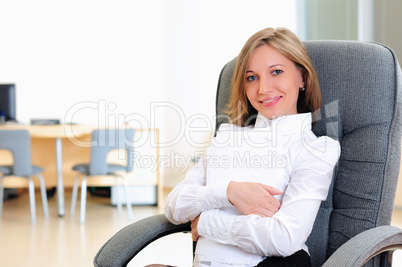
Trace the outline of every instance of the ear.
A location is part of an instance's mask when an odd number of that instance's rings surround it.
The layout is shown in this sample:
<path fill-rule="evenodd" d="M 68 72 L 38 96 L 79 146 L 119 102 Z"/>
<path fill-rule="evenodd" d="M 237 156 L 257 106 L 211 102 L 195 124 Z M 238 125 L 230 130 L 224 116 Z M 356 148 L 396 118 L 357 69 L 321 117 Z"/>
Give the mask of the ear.
<path fill-rule="evenodd" d="M 305 69 L 301 69 L 300 71 L 301 77 L 301 82 L 299 88 L 301 88 L 305 87 L 307 74 Z"/>

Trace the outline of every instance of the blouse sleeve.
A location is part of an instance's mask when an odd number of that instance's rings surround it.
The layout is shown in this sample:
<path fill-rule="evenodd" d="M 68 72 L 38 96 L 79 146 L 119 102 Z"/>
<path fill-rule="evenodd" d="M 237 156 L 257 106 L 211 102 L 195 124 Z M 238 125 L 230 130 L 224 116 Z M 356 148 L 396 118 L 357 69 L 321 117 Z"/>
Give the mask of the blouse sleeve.
<path fill-rule="evenodd" d="M 237 246 L 248 252 L 264 256 L 289 256 L 302 248 L 311 232 L 321 201 L 326 199 L 329 187 L 331 183 L 334 168 L 340 156 L 340 147 L 338 142 L 326 137 L 321 137 L 308 144 L 303 144 L 303 152 L 299 153 L 293 163 L 295 167 L 291 174 L 291 180 L 284 194 L 280 210 L 273 217 L 260 217 L 256 215 L 232 215 L 216 209 L 206 211 L 201 214 L 197 229 L 200 236 L 210 238 L 218 242 Z"/>
<path fill-rule="evenodd" d="M 186 175 L 185 179 L 174 188 L 165 201 L 164 210 L 165 215 L 172 223 L 177 224 L 185 223 L 196 218 L 200 213 L 210 209 L 216 209 L 232 205 L 228 200 L 226 196 L 226 192 L 229 182 L 214 183 L 210 185 L 206 185 L 206 173 L 207 155 L 204 155 L 196 165 Z"/>

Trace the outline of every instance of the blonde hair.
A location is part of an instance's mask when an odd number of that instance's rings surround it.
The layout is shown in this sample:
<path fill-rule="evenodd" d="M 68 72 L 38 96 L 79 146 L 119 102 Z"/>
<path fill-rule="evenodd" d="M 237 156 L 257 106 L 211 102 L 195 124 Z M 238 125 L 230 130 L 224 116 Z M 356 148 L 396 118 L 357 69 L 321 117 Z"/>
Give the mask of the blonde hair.
<path fill-rule="evenodd" d="M 313 127 L 317 119 L 318 113 L 321 107 L 321 94 L 317 76 L 312 64 L 309 56 L 303 44 L 293 32 L 285 28 L 266 28 L 256 33 L 250 37 L 243 47 L 238 57 L 232 80 L 231 91 L 231 96 L 227 112 L 232 122 L 239 126 L 244 126 L 252 124 L 255 119 L 257 112 L 250 103 L 246 95 L 245 84 L 245 75 L 251 55 L 255 49 L 263 45 L 268 45 L 274 48 L 285 57 L 294 62 L 297 67 L 301 70 L 303 78 L 305 82 L 305 90 L 299 93 L 297 108 L 298 113 L 312 112 L 313 116 Z"/>

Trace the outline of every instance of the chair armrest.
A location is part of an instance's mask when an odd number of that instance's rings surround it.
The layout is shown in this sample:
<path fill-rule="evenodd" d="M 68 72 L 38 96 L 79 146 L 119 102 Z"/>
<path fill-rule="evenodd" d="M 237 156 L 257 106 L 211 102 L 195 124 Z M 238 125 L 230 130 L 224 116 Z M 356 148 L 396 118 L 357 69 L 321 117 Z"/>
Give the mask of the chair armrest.
<path fill-rule="evenodd" d="M 397 227 L 391 226 L 381 226 L 364 231 L 352 238 L 335 251 L 328 260 L 324 263 L 323 267 L 336 266 L 361 266 L 375 256 L 387 251 L 393 251 L 397 249 L 402 249 L 402 230 Z"/>
<path fill-rule="evenodd" d="M 175 225 L 166 219 L 165 215 L 162 214 L 149 217 L 131 224 L 127 226 L 118 232 L 101 247 L 94 259 L 94 266 L 101 267 L 115 267 L 126 266 L 131 260 L 138 253 L 149 244 L 162 237 L 174 233 L 191 231 L 190 223 Z"/>

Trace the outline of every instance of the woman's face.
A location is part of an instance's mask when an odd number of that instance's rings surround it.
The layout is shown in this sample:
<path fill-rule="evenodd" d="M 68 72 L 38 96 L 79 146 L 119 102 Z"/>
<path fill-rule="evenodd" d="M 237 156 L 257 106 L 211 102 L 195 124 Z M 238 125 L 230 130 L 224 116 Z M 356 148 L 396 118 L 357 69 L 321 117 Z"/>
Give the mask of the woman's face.
<path fill-rule="evenodd" d="M 245 86 L 246 94 L 250 102 L 255 109 L 267 118 L 271 119 L 276 118 L 281 116 L 297 114 L 297 101 L 300 88 L 304 87 L 304 83 L 301 71 L 296 66 L 294 62 L 288 59 L 271 46 L 264 45 L 255 49 L 252 53 L 245 76 Z"/>

